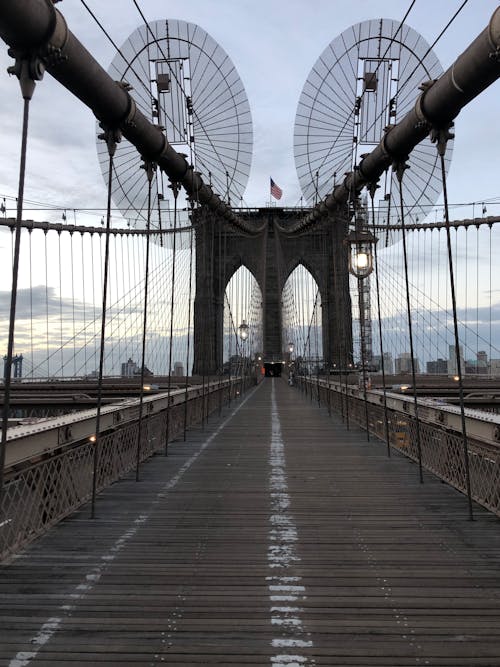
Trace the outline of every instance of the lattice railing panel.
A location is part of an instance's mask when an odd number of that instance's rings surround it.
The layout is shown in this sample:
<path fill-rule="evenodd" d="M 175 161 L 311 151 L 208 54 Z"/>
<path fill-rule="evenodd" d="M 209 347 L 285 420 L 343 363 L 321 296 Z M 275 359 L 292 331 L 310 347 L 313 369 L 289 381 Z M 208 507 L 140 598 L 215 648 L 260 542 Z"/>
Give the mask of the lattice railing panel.
<path fill-rule="evenodd" d="M 422 466 L 444 481 L 466 494 L 466 469 L 463 439 L 462 435 L 428 423 L 421 421 L 419 425 Z M 472 497 L 480 504 L 500 516 L 500 447 L 470 439 L 467 444 L 471 490 Z M 366 430 L 366 410 L 364 401 L 323 382 L 319 388 L 316 379 L 298 378 L 299 384 L 309 393 L 316 397 L 319 391 L 320 400 L 325 406 L 330 402 L 331 408 Z M 414 417 L 406 413 L 388 410 L 389 441 L 391 446 L 414 461 L 418 461 L 417 423 Z M 369 432 L 385 441 L 385 417 L 383 408 L 368 402 L 368 418 Z"/>
<path fill-rule="evenodd" d="M 95 450 L 97 445 L 97 467 L 98 475 L 96 486 L 98 492 L 136 468 L 139 427 L 138 422 L 132 422 L 101 436 L 97 444 L 87 441 L 17 472 L 8 471 L 1 500 L 0 539 L 0 557 L 4 558 L 45 532 L 56 523 L 71 513 L 91 498 Z M 155 452 L 164 450 L 168 423 L 169 441 L 183 433 L 185 420 L 188 427 L 200 422 L 208 414 L 215 411 L 231 397 L 235 398 L 244 388 L 242 381 L 235 380 L 230 387 L 224 384 L 219 387 L 213 387 L 203 396 L 188 398 L 187 413 L 183 402 L 153 415 L 145 414 L 142 419 L 139 461 L 147 459 Z"/>
<path fill-rule="evenodd" d="M 89 498 L 91 492 L 94 448 L 91 443 L 85 443 L 74 449 L 32 466 L 10 478 L 5 484 L 2 499 L 2 554 L 13 550 L 44 532 L 55 523 L 65 517 Z"/>

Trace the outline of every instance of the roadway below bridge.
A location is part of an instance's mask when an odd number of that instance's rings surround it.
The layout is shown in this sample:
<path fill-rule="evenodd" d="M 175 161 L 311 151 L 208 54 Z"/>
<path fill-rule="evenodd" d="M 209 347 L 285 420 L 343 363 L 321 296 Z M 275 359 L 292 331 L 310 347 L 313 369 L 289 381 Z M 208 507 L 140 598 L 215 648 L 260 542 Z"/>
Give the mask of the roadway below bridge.
<path fill-rule="evenodd" d="M 97 379 L 61 379 L 43 381 L 24 379 L 13 380 L 10 399 L 11 411 L 11 424 L 21 423 L 25 420 L 65 415 L 97 406 L 98 388 Z M 464 403 L 466 407 L 486 410 L 490 412 L 500 412 L 500 378 L 464 376 Z M 417 382 L 417 396 L 435 398 L 442 400 L 452 405 L 459 405 L 459 390 L 457 381 L 450 376 L 440 375 L 419 374 L 416 378 Z M 113 377 L 104 379 L 101 392 L 103 405 L 109 405 L 131 398 L 139 397 L 141 390 L 140 378 L 127 378 Z M 150 396 L 167 391 L 169 386 L 172 390 L 186 386 L 186 377 L 172 377 L 169 382 L 168 376 L 147 376 L 144 383 L 143 394 Z M 410 375 L 386 375 L 386 386 L 388 391 L 413 395 L 412 380 Z M 205 386 L 211 381 L 219 381 L 221 376 L 188 376 L 187 381 L 188 386 L 198 385 Z M 360 374 L 352 372 L 348 375 L 333 374 L 329 377 L 354 386 L 359 386 Z M 382 375 L 369 373 L 372 388 L 382 388 Z M 3 401 L 3 388 L 0 383 L 0 405 Z M 322 380 L 329 376 L 321 375 Z"/>
<path fill-rule="evenodd" d="M 131 476 L 112 485 L 97 497 L 97 517 L 92 521 L 85 506 L 2 567 L 0 578 L 0 664 L 8 667 L 70 665 L 276 665 L 341 665 L 372 666 L 437 665 L 486 667 L 500 664 L 500 534 L 498 517 L 475 506 L 475 522 L 468 521 L 466 498 L 427 473 L 420 485 L 417 466 L 396 452 L 388 459 L 384 442 L 366 440 L 366 433 L 343 423 L 280 379 L 266 379 L 205 428 L 188 432 L 188 441 L 171 443 L 168 457 L 156 455 L 142 466 L 139 483 Z"/>
<path fill-rule="evenodd" d="M 150 375 L 145 377 L 143 385 L 140 381 L 140 377 L 114 377 L 104 378 L 99 392 L 98 378 L 56 378 L 47 380 L 13 379 L 10 391 L 10 421 L 12 425 L 31 419 L 54 417 L 96 407 L 100 392 L 102 404 L 112 405 L 131 398 L 137 398 L 141 395 L 152 396 L 171 390 L 175 390 L 198 385 L 205 387 L 212 381 L 220 381 L 220 376 L 213 377 L 183 376 L 156 376 Z M 5 401 L 3 387 L 0 383 L 0 405 Z"/>

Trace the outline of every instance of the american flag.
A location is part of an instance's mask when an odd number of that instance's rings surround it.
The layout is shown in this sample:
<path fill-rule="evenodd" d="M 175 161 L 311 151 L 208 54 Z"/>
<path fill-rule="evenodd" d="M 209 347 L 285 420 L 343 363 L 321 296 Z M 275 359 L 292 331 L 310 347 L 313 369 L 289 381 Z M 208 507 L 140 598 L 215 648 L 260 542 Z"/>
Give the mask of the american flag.
<path fill-rule="evenodd" d="M 270 193 L 274 198 L 278 200 L 281 199 L 283 193 L 281 188 L 274 182 L 272 178 L 270 178 Z"/>

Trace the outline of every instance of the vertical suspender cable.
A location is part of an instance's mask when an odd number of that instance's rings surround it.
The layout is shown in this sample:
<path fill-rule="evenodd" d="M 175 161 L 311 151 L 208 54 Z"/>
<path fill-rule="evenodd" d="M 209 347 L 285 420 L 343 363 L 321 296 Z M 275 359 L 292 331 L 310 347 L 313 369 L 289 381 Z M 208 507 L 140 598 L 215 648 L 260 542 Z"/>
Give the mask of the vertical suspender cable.
<path fill-rule="evenodd" d="M 448 129 L 440 131 L 437 146 L 440 158 L 443 189 L 445 221 L 447 243 L 448 259 L 453 318 L 456 362 L 459 388 L 459 396 L 461 419 L 463 450 L 466 490 L 468 501 L 468 509 L 469 519 L 473 520 L 473 514 L 469 458 L 466 426 L 464 400 L 463 380 L 460 355 L 456 299 L 454 273 L 451 240 L 446 176 L 444 156 L 445 154 L 447 141 L 451 136 Z"/>
<path fill-rule="evenodd" d="M 208 340 L 208 346 L 206 342 L 203 346 L 204 356 L 202 367 L 202 385 L 201 408 L 201 424 L 202 430 L 204 430 L 205 402 L 205 378 L 208 362 L 208 358 L 210 346 L 210 342 Z M 206 224 L 204 224 L 203 229 L 204 236 L 203 253 L 203 272 L 206 277 L 208 272 L 206 246 L 209 242 L 208 237 L 208 229 Z"/>
<path fill-rule="evenodd" d="M 365 335 L 365 298 L 363 278 L 357 277 L 358 306 L 359 310 L 360 343 L 361 367 L 361 374 L 363 389 L 363 397 L 365 412 L 365 425 L 367 442 L 370 440 L 369 425 L 369 417 L 367 395 L 366 358 Z"/>
<path fill-rule="evenodd" d="M 476 369 L 478 374 L 480 372 L 479 365 L 479 234 L 480 226 L 476 224 L 476 324 Z"/>
<path fill-rule="evenodd" d="M 345 354 L 345 337 L 343 334 L 338 344 L 335 359 L 335 367 L 338 369 L 334 380 L 336 385 L 335 392 L 338 396 L 338 406 L 343 423 L 345 419 L 344 400 L 342 381 L 343 366 L 347 363 L 344 358 Z M 330 296 L 330 303 L 333 297 L 338 298 L 339 302 L 339 308 L 340 312 L 344 313 L 344 307 L 343 286 L 338 284 L 338 277 L 335 278 L 334 294 Z M 327 243 L 328 261 L 329 265 L 333 261 L 334 245 L 333 233 L 330 229 Z M 345 319 L 342 315 L 342 335 L 345 328 Z M 336 277 L 340 274 L 337 272 Z M 333 267 L 336 268 L 334 262 Z M 339 331 L 339 326 L 336 330 Z"/>
<path fill-rule="evenodd" d="M 165 448 L 165 456 L 168 456 L 168 444 L 170 432 L 171 402 L 172 404 L 171 395 L 172 361 L 173 339 L 173 323 L 175 299 L 176 260 L 177 224 L 177 217 L 178 213 L 177 202 L 180 186 L 174 182 L 170 186 L 173 192 L 174 198 L 174 209 L 173 236 L 171 284 L 170 324 L 169 353 L 168 376 L 167 389 L 168 399 L 166 425 Z"/>
<path fill-rule="evenodd" d="M 310 294 L 310 275 L 307 273 L 305 283 L 306 281 L 306 293 L 307 315 L 307 336 L 306 343 L 307 357 L 308 385 L 310 392 L 310 397 L 311 403 L 313 400 L 313 394 L 311 361 L 311 342 L 310 335 L 312 307 L 312 302 Z"/>
<path fill-rule="evenodd" d="M 85 263 L 84 242 L 84 235 L 82 231 L 80 234 L 81 248 L 82 270 L 82 305 L 83 311 L 84 333 L 84 373 L 86 376 L 87 372 L 87 329 L 86 306 L 86 296 L 85 273 L 85 269 L 86 261 Z"/>
<path fill-rule="evenodd" d="M 186 363 L 186 367 L 184 409 L 183 440 L 186 441 L 187 420 L 188 398 L 188 390 L 189 386 L 188 379 L 188 372 L 190 355 L 191 335 L 191 322 L 192 300 L 192 283 L 193 261 L 193 252 L 194 232 L 191 226 L 190 233 L 190 248 L 189 271 L 188 305 L 188 322 L 187 326 L 188 332 L 187 340 Z M 193 216 L 193 207 L 191 210 Z"/>
<path fill-rule="evenodd" d="M 142 429 L 143 425 L 144 391 L 145 364 L 147 323 L 148 294 L 149 280 L 150 239 L 151 207 L 151 196 L 153 173 L 154 165 L 150 162 L 146 162 L 143 166 L 147 175 L 148 183 L 147 216 L 146 231 L 146 248 L 145 271 L 144 300 L 142 341 L 141 364 L 140 383 L 139 408 L 136 459 L 136 481 L 139 481 L 139 472 L 141 452 Z"/>
<path fill-rule="evenodd" d="M 379 342 L 383 388 L 383 397 L 384 419 L 385 435 L 387 446 L 387 456 L 391 456 L 390 448 L 389 427 L 387 404 L 387 393 L 384 352 L 381 316 L 380 290 L 377 243 L 374 243 L 374 262 L 376 289 L 377 309 L 379 336 Z M 371 213 L 373 233 L 376 234 L 375 223 L 374 197 L 376 188 L 376 184 L 372 184 L 369 189 L 371 200 Z"/>
<path fill-rule="evenodd" d="M 319 289 L 319 285 L 317 288 L 316 298 L 314 306 L 314 316 L 313 320 L 314 332 L 314 340 L 316 355 L 316 378 L 317 396 L 318 406 L 320 407 L 321 403 L 319 374 L 320 368 L 319 350 L 318 337 L 318 315 L 319 307 L 318 300 L 321 300 Z"/>
<path fill-rule="evenodd" d="M 98 292 L 97 296 L 101 301 L 101 308 L 102 306 L 102 287 L 99 295 L 99 286 L 103 286 L 104 274 L 104 268 L 103 264 L 104 260 L 102 244 L 102 235 L 100 232 L 97 237 L 98 243 L 98 269 L 99 273 L 98 282 Z M 97 339 L 100 332 L 98 319 L 99 314 L 96 319 L 96 327 L 97 331 L 96 338 Z M 106 241 L 106 234 L 103 239 Z M 105 222 L 103 222 L 103 226 L 105 227 Z M 97 311 L 98 314 L 102 311 Z M 97 355 L 97 348 L 96 350 L 96 357 Z"/>
<path fill-rule="evenodd" d="M 342 322 L 342 330 L 341 361 L 344 365 L 345 381 L 345 420 L 347 430 L 350 430 L 349 400 L 348 387 L 349 373 L 352 369 L 353 363 L 353 353 L 352 310 L 352 300 L 350 304 L 350 310 L 351 316 L 350 320 L 351 326 L 351 350 L 348 349 L 347 342 L 347 324 L 345 314 L 346 308 L 349 304 L 350 296 L 349 274 L 347 274 L 345 281 L 341 286 L 340 292 L 341 304 L 341 312 L 343 313 Z M 347 203 L 347 230 L 349 219 L 349 203 Z M 341 391 L 344 393 L 342 385 L 342 375 L 341 378 Z"/>
<path fill-rule="evenodd" d="M 231 405 L 232 395 L 232 354 L 233 332 L 233 327 L 231 307 L 231 303 L 233 300 L 233 286 L 231 283 L 231 291 L 227 298 L 228 314 L 228 328 L 229 350 L 228 349 L 229 358 L 229 405 Z"/>
<path fill-rule="evenodd" d="M 302 332 L 303 358 L 303 371 L 304 383 L 303 381 L 304 392 L 307 398 L 309 391 L 309 386 L 307 378 L 308 373 L 307 352 L 307 311 L 308 307 L 307 298 L 306 282 L 305 282 L 302 268 L 301 266 L 300 271 L 297 275 L 297 290 L 299 294 L 299 301 L 301 305 L 301 328 Z"/>
<path fill-rule="evenodd" d="M 300 386 L 302 392 L 306 393 L 305 368 L 305 356 L 304 333 L 304 292 L 302 284 L 299 286 L 299 272 L 298 267 L 292 274 L 293 278 L 294 300 L 297 305 L 297 313 L 299 337 L 300 349 L 300 362 L 299 371 L 301 379 Z"/>
<path fill-rule="evenodd" d="M 195 238 L 193 224 L 194 226 L 194 202 L 198 200 L 198 192 L 196 192 L 196 199 L 191 198 L 189 201 L 191 212 L 190 246 L 189 269 L 188 309 L 188 334 L 186 356 L 186 364 L 184 412 L 183 429 L 183 440 L 186 441 L 188 402 L 188 386 L 189 364 L 191 340 L 191 319 L 192 297 L 192 284 L 193 262 L 193 246 Z M 194 138 L 192 137 L 189 145 L 190 163 L 195 169 L 195 159 L 196 159 L 193 142 Z M 193 314 L 193 338 L 194 336 L 194 312 Z M 169 43 L 167 39 L 168 48 Z M 189 133 L 193 135 L 194 133 Z"/>
<path fill-rule="evenodd" d="M 331 342 L 328 335 L 329 344 L 329 348 L 327 352 L 323 346 L 323 366 L 327 375 L 327 379 L 328 385 L 326 389 L 327 395 L 327 405 L 329 417 L 332 413 L 331 398 L 331 370 L 333 366 L 333 361 L 331 355 Z M 328 232 L 326 227 L 322 234 L 322 242 L 323 247 L 322 250 L 324 258 L 327 260 L 329 255 Z M 331 313 L 331 304 L 333 295 L 328 290 L 329 281 L 328 280 L 325 289 L 326 297 L 328 301 L 328 309 Z M 324 342 L 323 329 L 327 325 L 324 319 L 322 308 L 322 339 Z M 327 354 L 327 358 L 325 360 L 325 353 Z"/>
<path fill-rule="evenodd" d="M 319 305 L 316 301 L 315 308 L 315 344 L 316 348 L 317 370 L 317 390 L 318 406 L 322 405 L 321 404 L 320 387 L 320 362 L 319 351 L 318 328 L 318 323 Z M 318 286 L 317 296 L 317 300 L 321 298 Z"/>
<path fill-rule="evenodd" d="M 74 256 L 73 237 L 73 233 L 74 232 L 70 231 L 70 250 L 71 272 L 72 305 L 72 326 L 73 348 L 73 377 L 76 377 L 76 335 L 75 312 L 75 300 L 74 277 Z"/>
<path fill-rule="evenodd" d="M 225 285 L 223 285 L 223 281 L 225 278 L 225 258 L 222 254 L 222 226 L 219 222 L 217 226 L 218 238 L 218 248 L 219 270 L 219 289 L 218 298 L 220 303 L 219 307 L 221 311 L 219 314 L 222 319 L 222 340 L 218 342 L 220 353 L 218 373 L 219 373 L 218 392 L 218 415 L 221 416 L 222 410 L 222 385 L 224 366 L 224 308 L 225 302 L 224 298 L 225 292 Z"/>
<path fill-rule="evenodd" d="M 2 411 L 2 421 L 0 455 L 0 500 L 3 492 L 4 471 L 7 441 L 8 420 L 10 408 L 11 376 L 14 342 L 15 321 L 16 313 L 20 251 L 21 237 L 21 225 L 23 208 L 28 129 L 30 100 L 34 91 L 35 82 L 29 74 L 30 64 L 27 60 L 18 61 L 19 69 L 18 75 L 20 79 L 22 93 L 24 100 L 22 134 L 16 218 L 14 244 L 11 297 L 10 307 L 7 354 L 5 359 L 4 396 Z"/>
<path fill-rule="evenodd" d="M 90 238 L 91 264 L 92 302 L 93 319 L 92 322 L 92 342 L 95 349 L 96 331 L 96 320 L 97 322 L 96 307 L 95 270 L 94 233 L 91 231 Z M 94 358 L 96 354 L 96 348 L 91 357 Z"/>
<path fill-rule="evenodd" d="M 489 223 L 489 358 L 489 375 L 491 379 L 492 373 L 492 364 L 491 360 L 492 354 L 492 291 L 492 225 L 493 224 Z"/>
<path fill-rule="evenodd" d="M 465 288 L 464 292 L 465 302 L 465 322 L 467 323 L 463 328 L 464 351 L 467 355 L 468 353 L 467 337 L 469 317 L 468 316 L 468 264 L 469 266 L 468 257 L 468 227 L 465 227 L 464 234 L 465 232 Z M 456 229 L 456 237 L 458 240 L 458 229 Z M 445 207 L 445 221 L 446 219 L 446 205 Z M 452 309 L 453 307 L 453 296 L 452 298 Z"/>
<path fill-rule="evenodd" d="M 404 172 L 407 166 L 404 161 L 394 164 L 394 169 L 396 173 L 399 185 L 401 226 L 403 246 L 403 254 L 406 296 L 407 316 L 409 335 L 413 391 L 415 420 L 416 426 L 416 435 L 419 472 L 419 481 L 423 483 L 421 444 L 420 423 L 418 409 L 414 348 L 413 340 L 412 319 L 409 289 L 408 266 L 406 236 L 402 181 Z"/>
<path fill-rule="evenodd" d="M 47 365 L 47 370 L 46 374 L 48 380 L 50 376 L 50 363 L 49 340 L 49 306 L 48 283 L 48 256 L 47 237 L 48 231 L 46 228 L 44 231 L 45 261 L 45 303 L 46 325 L 46 343 Z"/>
<path fill-rule="evenodd" d="M 231 317 L 230 306 L 229 299 L 231 295 L 226 295 L 227 286 L 225 286 L 223 300 L 224 298 L 224 306 L 228 312 L 228 387 L 228 405 L 231 406 L 232 392 L 231 380 L 232 370 L 232 362 L 231 358 L 232 354 L 232 340 Z M 224 267 L 227 256 L 227 227 L 224 225 L 224 235 L 223 239 L 224 253 Z"/>
<path fill-rule="evenodd" d="M 117 237 L 113 235 L 113 242 L 115 277 L 115 299 L 110 302 L 113 303 L 119 303 L 118 285 L 123 281 L 123 277 L 120 281 L 119 272 L 117 245 Z M 121 345 L 122 335 L 120 316 L 118 315 L 116 324 L 115 325 L 117 333 L 118 343 L 118 358 L 119 362 L 122 357 Z M 116 346 L 112 344 L 111 349 L 112 369 L 115 369 L 115 350 Z M 124 304 L 124 311 L 126 307 Z"/>
<path fill-rule="evenodd" d="M 216 328 L 212 329 L 214 337 L 211 344 L 212 350 L 212 359 L 208 376 L 206 391 L 206 398 L 205 405 L 206 409 L 205 418 L 207 424 L 211 411 L 212 387 L 211 383 L 212 379 L 212 373 L 216 373 L 217 355 L 218 357 L 217 350 L 218 343 L 217 336 L 217 326 L 214 327 Z M 211 234 L 211 257 L 216 258 L 216 244 L 217 240 L 216 233 L 216 227 L 214 224 Z M 210 284 L 215 285 L 217 283 L 214 271 L 214 262 L 211 262 L 211 273 Z M 215 305 L 214 316 L 217 320 L 218 314 L 218 310 L 217 295 L 215 294 L 216 301 Z"/>
<path fill-rule="evenodd" d="M 210 410 L 210 390 L 211 374 L 213 371 L 213 367 L 216 356 L 214 356 L 212 351 L 211 356 L 211 360 L 208 369 L 208 374 L 206 384 L 204 382 L 204 392 L 202 404 L 202 428 L 204 428 L 205 421 L 207 424 Z M 215 237 L 213 228 L 210 229 L 210 243 L 211 247 L 210 254 L 212 258 L 215 256 Z M 211 274 L 210 279 L 211 286 L 215 283 L 215 279 L 213 275 L 214 268 L 213 261 L 210 264 L 210 270 Z M 216 342 L 216 330 L 214 333 L 214 338 L 211 342 L 210 347 L 213 352 L 215 350 Z M 209 331 L 214 331 L 211 327 Z"/>
<path fill-rule="evenodd" d="M 114 156 L 116 148 L 116 135 L 111 130 L 107 130 L 99 137 L 105 139 L 107 143 L 109 156 L 108 171 L 106 227 L 104 270 L 102 294 L 101 329 L 99 362 L 95 436 L 94 446 L 93 467 L 92 487 L 91 506 L 91 518 L 95 518 L 95 505 L 97 489 L 97 479 L 99 468 L 100 446 L 100 424 L 102 405 L 102 399 L 104 360 L 104 353 L 106 322 L 107 291 L 108 287 L 109 259 L 110 226 L 111 218 L 111 199 Z"/>
<path fill-rule="evenodd" d="M 32 367 L 31 374 L 33 379 L 34 357 L 33 330 L 33 290 L 32 292 L 33 284 L 33 277 L 32 254 L 32 230 L 29 230 L 29 249 L 30 281 L 30 340 L 31 362 Z"/>
<path fill-rule="evenodd" d="M 63 331 L 63 317 L 62 294 L 62 280 L 61 257 L 61 232 L 62 231 L 58 230 L 58 257 L 59 279 L 59 305 L 60 327 L 60 346 L 61 368 L 61 377 L 64 378 L 64 354 Z"/>

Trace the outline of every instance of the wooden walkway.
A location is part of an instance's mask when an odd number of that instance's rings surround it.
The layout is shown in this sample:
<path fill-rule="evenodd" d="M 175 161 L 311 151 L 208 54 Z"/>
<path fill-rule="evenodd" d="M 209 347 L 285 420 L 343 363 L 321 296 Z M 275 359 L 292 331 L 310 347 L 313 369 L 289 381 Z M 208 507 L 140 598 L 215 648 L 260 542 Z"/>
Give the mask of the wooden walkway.
<path fill-rule="evenodd" d="M 281 380 L 266 380 L 227 412 L 222 422 L 189 434 L 189 441 L 172 444 L 168 458 L 157 456 L 142 467 L 142 480 L 124 479 L 99 495 L 96 520 L 90 520 L 88 507 L 71 517 L 0 570 L 0 664 L 12 667 L 68 665 L 272 665 L 283 667 L 310 665 L 401 665 L 500 666 L 500 521 L 477 507 L 475 522 L 468 522 L 466 498 L 428 475 L 420 486 L 416 466 L 396 453 L 388 460 L 384 443 L 367 441 L 364 432 L 346 427 Z"/>

